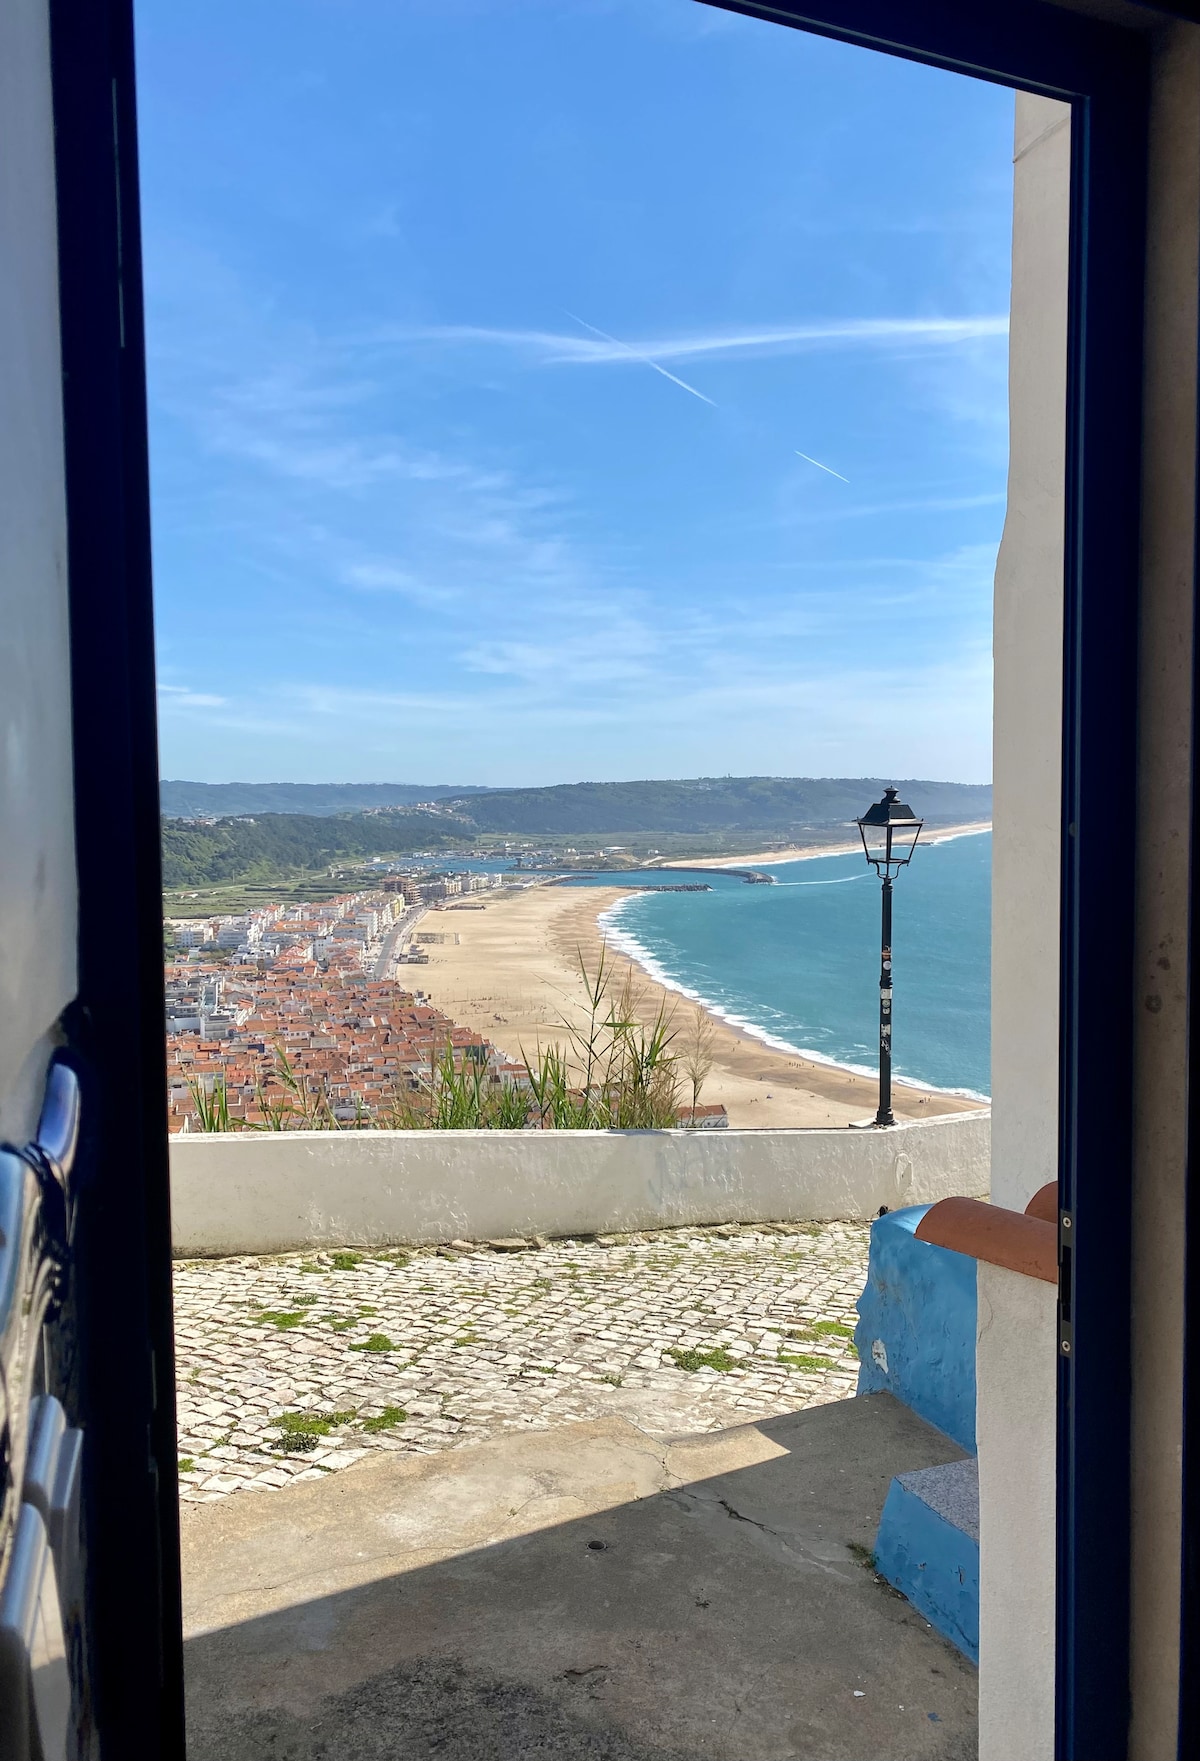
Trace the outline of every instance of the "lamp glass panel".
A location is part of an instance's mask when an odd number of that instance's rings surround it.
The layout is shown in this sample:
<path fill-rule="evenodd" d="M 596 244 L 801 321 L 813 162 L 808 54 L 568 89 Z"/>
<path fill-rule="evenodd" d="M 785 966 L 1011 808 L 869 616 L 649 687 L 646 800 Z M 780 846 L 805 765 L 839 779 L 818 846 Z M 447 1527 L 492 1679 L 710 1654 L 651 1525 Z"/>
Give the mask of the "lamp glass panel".
<path fill-rule="evenodd" d="M 887 824 L 875 824 L 859 821 L 860 831 L 868 861 L 885 861 L 887 856 Z"/>
<path fill-rule="evenodd" d="M 922 822 L 913 820 L 894 823 L 890 826 L 891 840 L 891 859 L 904 862 L 910 859 L 920 831 Z"/>

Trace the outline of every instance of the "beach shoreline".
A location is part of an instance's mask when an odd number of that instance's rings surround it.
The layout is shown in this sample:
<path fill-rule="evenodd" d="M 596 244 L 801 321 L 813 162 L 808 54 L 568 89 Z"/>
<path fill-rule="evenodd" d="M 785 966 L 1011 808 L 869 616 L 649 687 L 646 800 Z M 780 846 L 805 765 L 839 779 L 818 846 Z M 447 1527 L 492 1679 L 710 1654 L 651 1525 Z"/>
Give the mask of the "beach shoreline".
<path fill-rule="evenodd" d="M 647 983 L 681 1001 L 682 1005 L 700 1007 L 718 1025 L 732 1035 L 757 1048 L 791 1060 L 801 1060 L 804 1064 L 874 1082 L 878 1074 L 863 1066 L 854 1066 L 808 1051 L 773 1042 L 765 1032 L 726 1014 L 717 1006 L 696 995 L 682 983 L 649 970 L 644 957 L 617 944 L 613 936 L 624 934 L 619 924 L 614 926 L 604 921 L 614 907 L 610 905 L 596 916 L 601 938 L 616 957 L 635 966 Z M 964 1101 L 974 1106 L 989 1107 L 990 1099 L 968 1090 L 949 1089 L 908 1077 L 893 1076 L 893 1086 L 932 1096 Z M 633 888 L 621 892 L 614 905 L 636 895 Z"/>
<path fill-rule="evenodd" d="M 769 1128 L 839 1127 L 872 1117 L 877 1101 L 876 1077 L 774 1047 L 652 975 L 634 958 L 615 949 L 600 918 L 637 888 L 628 886 L 575 888 L 537 886 L 489 898 L 483 911 L 460 917 L 433 910 L 424 919 L 428 930 L 455 931 L 460 940 L 425 946 L 430 960 L 419 981 L 434 1004 L 517 1059 L 553 1044 L 570 1052 L 569 1024 L 579 1027 L 585 1018 L 580 963 L 593 975 L 601 958 L 610 965 L 617 990 L 631 971 L 636 989 L 635 1016 L 649 1028 L 663 1010 L 672 1016 L 676 1031 L 687 1037 L 699 1013 L 710 1026 L 714 1061 L 700 1100 L 725 1105 L 731 1126 Z M 915 1119 L 981 1109 L 987 1102 L 897 1080 L 892 1100 L 897 1117 Z M 745 865 L 744 858 L 721 863 L 723 867 Z M 963 835 L 946 827 L 938 836 Z"/>
<path fill-rule="evenodd" d="M 665 860 L 661 867 L 678 868 L 700 867 L 707 868 L 736 869 L 751 866 L 763 867 L 836 855 L 860 853 L 862 849 L 861 841 L 848 839 L 840 842 L 739 855 L 704 856 Z M 922 846 L 940 843 L 964 836 L 981 835 L 992 830 L 991 821 L 979 821 L 938 827 L 923 834 L 920 841 Z"/>

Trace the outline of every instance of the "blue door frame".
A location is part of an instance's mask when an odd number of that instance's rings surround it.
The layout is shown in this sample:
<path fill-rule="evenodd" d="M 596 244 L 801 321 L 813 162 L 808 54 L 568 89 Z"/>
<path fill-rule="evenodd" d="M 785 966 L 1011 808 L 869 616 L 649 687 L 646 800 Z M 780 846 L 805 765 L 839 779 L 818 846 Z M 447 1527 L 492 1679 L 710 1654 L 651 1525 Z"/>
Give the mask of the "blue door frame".
<path fill-rule="evenodd" d="M 106 1753 L 168 1757 L 184 1754 L 161 950 L 159 837 L 132 0 L 50 0 L 55 101 L 74 692 L 81 991 L 68 1029 L 95 1099 L 90 1188 L 81 1203 L 80 1286 L 81 1395 L 92 1445 L 87 1480 L 93 1696 Z M 1073 109 L 1065 591 L 1061 1192 L 1073 1252 L 1065 1259 L 1059 1392 L 1058 1761 L 1122 1761 L 1129 1708 L 1129 1478 L 1133 940 L 1133 851 L 1106 837 L 1107 809 L 1135 798 L 1137 607 L 1141 392 L 1140 342 L 1147 57 L 1143 35 L 1031 0 L 784 0 L 772 5 L 702 2 L 1068 101 Z M 106 959 L 115 939 L 138 952 L 124 972 Z"/>
<path fill-rule="evenodd" d="M 1127 1754 L 1130 1701 L 1129 1548 L 1130 1535 L 1131 1275 L 1134 969 L 1134 873 L 1132 839 L 1118 853 L 1108 835 L 1112 803 L 1136 800 L 1142 299 L 1149 49 L 1145 35 L 1039 3 L 844 0 L 764 6 L 709 0 L 713 4 L 1066 101 L 1072 110 L 1064 573 L 1064 695 L 1060 1030 L 1060 1258 L 1057 1515 L 1056 1753 L 1058 1761 L 1119 1761 Z"/>

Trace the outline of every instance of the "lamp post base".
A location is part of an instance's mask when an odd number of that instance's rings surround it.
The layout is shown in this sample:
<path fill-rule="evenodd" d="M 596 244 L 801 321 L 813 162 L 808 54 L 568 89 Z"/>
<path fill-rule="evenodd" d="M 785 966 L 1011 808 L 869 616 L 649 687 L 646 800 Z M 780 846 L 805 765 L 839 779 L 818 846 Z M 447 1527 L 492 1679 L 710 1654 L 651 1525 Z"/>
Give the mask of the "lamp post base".
<path fill-rule="evenodd" d="M 848 1129 L 867 1130 L 885 1129 L 896 1126 L 897 1122 L 893 1115 L 889 1115 L 886 1119 L 881 1119 L 877 1116 L 869 1119 L 852 1121 L 848 1122 Z"/>

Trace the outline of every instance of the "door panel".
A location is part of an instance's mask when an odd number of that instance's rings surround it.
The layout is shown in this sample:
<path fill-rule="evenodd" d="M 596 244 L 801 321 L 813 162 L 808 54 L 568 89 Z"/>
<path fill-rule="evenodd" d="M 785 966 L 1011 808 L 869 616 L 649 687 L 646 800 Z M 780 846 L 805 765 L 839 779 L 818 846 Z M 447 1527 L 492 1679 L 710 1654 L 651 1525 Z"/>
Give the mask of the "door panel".
<path fill-rule="evenodd" d="M 74 857 L 66 516 L 58 295 L 58 269 L 49 20 L 45 0 L 7 0 L 0 8 L 0 396 L 0 795 L 3 815 L 0 865 L 0 1135 L 23 1142 L 34 1130 L 55 1024 L 76 990 L 76 890 Z"/>

